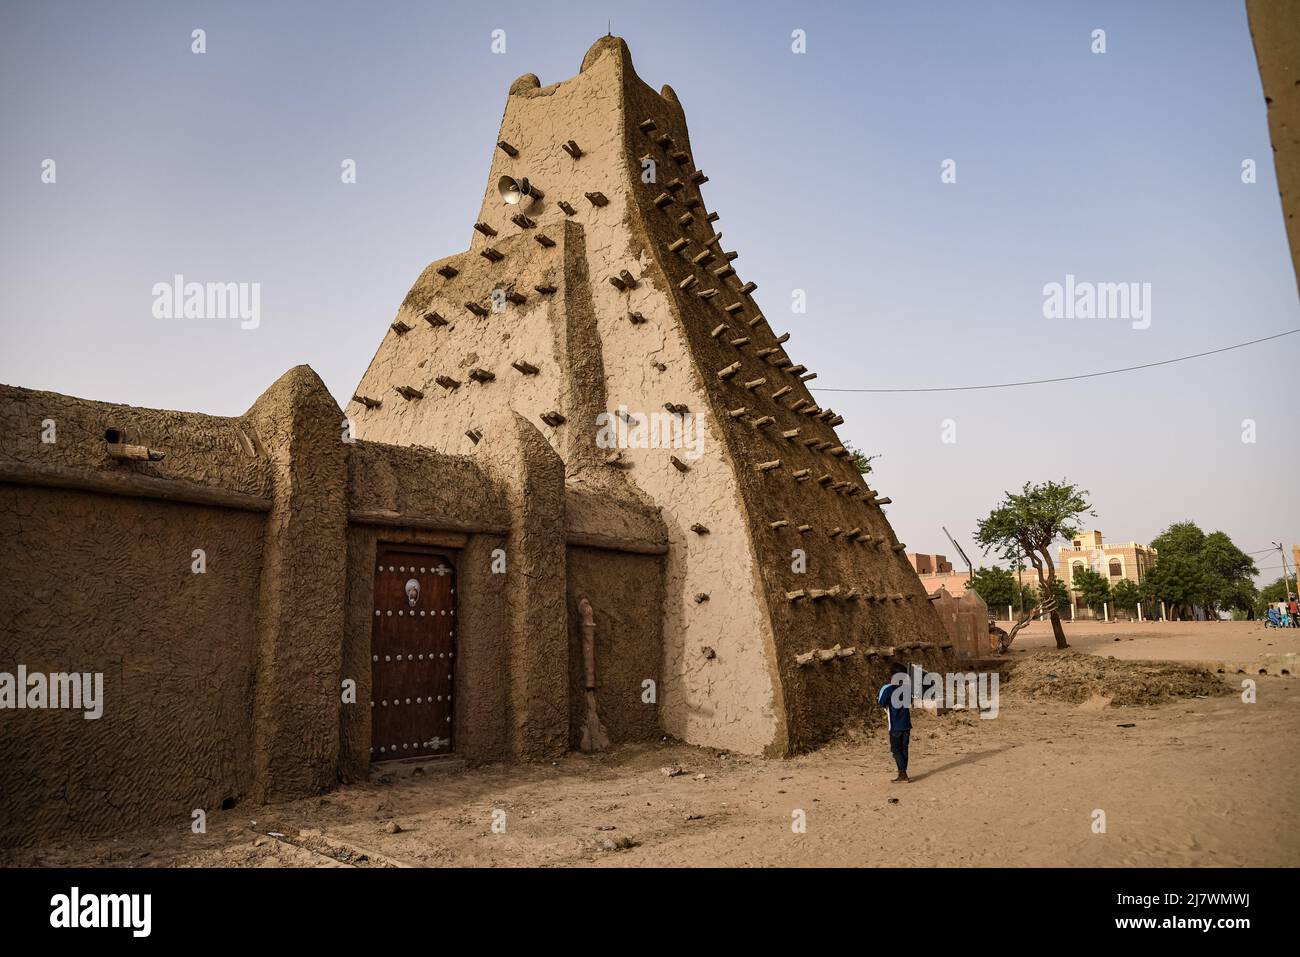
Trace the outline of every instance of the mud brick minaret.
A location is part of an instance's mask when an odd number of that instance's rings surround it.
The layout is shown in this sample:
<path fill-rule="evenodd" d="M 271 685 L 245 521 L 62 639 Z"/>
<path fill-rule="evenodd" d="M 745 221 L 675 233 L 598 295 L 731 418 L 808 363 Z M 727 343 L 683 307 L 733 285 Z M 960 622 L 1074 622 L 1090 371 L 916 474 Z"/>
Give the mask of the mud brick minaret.
<path fill-rule="evenodd" d="M 868 488 L 834 429 L 844 420 L 812 398 L 806 384 L 814 376 L 788 354 L 786 334 L 772 328 L 754 299 L 756 284 L 741 276 L 701 192 L 708 180 L 691 149 L 683 108 L 670 86 L 657 93 L 637 76 L 625 41 L 608 35 L 592 45 L 573 79 L 545 87 L 530 73 L 511 85 L 476 224 L 466 224 L 470 249 L 429 264 L 408 293 L 346 410 L 361 439 L 472 457 L 493 416 L 508 408 L 536 427 L 563 461 L 569 509 L 586 502 L 585 525 L 614 532 L 632 509 L 657 506 L 669 535 L 662 576 L 662 643 L 657 692 L 661 727 L 686 741 L 752 753 L 784 754 L 814 745 L 871 704 L 872 693 L 890 658 L 937 665 L 947 657 L 945 632 L 880 507 L 889 502 Z M 622 407 L 633 420 L 662 410 L 703 417 L 703 455 L 688 459 L 680 449 L 601 447 L 597 416 Z M 503 177 L 531 191 L 503 198 Z"/>

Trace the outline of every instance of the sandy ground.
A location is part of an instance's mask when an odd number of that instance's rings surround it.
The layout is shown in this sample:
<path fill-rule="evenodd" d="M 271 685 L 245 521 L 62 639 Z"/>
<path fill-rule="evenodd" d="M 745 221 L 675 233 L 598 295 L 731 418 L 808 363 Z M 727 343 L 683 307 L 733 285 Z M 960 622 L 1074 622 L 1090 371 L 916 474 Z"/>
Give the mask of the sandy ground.
<path fill-rule="evenodd" d="M 912 784 L 894 786 L 886 736 L 878 729 L 852 732 L 815 753 L 788 760 L 762 760 L 671 743 L 621 748 L 602 756 L 571 755 L 554 764 L 466 769 L 454 760 L 384 765 L 370 783 L 283 805 L 211 813 L 207 835 L 193 835 L 187 822 L 104 841 L 8 853 L 0 861 L 8 864 L 120 866 L 548 866 L 1091 865 L 1300 865 L 1300 691 L 1293 673 L 1300 636 L 1247 623 L 1090 624 L 1066 628 L 1075 650 L 1122 659 L 1201 661 L 1231 687 L 1224 695 L 1176 699 L 1151 707 L 1119 708 L 1094 698 L 1077 705 L 1034 698 L 1005 684 L 999 718 L 983 721 L 970 712 L 918 713 L 912 737 Z M 1017 638 L 1015 658 L 1051 647 L 1050 630 L 1036 625 Z M 1238 689 L 1247 676 L 1257 684 L 1258 702 L 1245 704 Z M 1097 810 L 1105 813 L 1105 833 L 1093 833 Z M 802 815 L 807 829 L 797 834 L 791 824 Z M 670 778 L 662 769 L 673 765 L 685 771 Z"/>
<path fill-rule="evenodd" d="M 1169 660 L 1221 664 L 1226 663 L 1242 667 L 1262 661 L 1295 670 L 1289 663 L 1300 657 L 1300 629 L 1267 629 L 1257 622 L 1085 622 L 1071 623 L 1064 624 L 1068 643 L 1076 650 L 1123 659 Z M 1050 624 L 1033 622 L 1020 632 L 1014 641 L 1012 656 L 1055 648 Z"/>

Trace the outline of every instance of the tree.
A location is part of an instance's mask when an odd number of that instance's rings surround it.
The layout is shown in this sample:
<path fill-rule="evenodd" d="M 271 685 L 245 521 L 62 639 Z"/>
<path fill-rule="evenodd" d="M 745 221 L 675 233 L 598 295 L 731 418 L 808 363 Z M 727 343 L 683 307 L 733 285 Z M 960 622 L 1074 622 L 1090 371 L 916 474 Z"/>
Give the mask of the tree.
<path fill-rule="evenodd" d="M 1206 574 L 1209 605 L 1216 613 L 1220 610 L 1233 610 L 1248 611 L 1253 607 L 1257 591 L 1253 583 L 1253 576 L 1259 573 L 1254 560 L 1239 549 L 1224 532 L 1216 531 L 1206 536 L 1201 554 L 1202 564 Z"/>
<path fill-rule="evenodd" d="M 1164 554 L 1159 555 L 1156 565 L 1146 575 L 1141 586 L 1143 597 L 1154 602 L 1164 602 L 1167 616 L 1176 620 L 1192 618 L 1191 607 L 1200 604 L 1205 604 L 1206 584 L 1202 568 L 1195 558 L 1172 552 L 1167 558 Z"/>
<path fill-rule="evenodd" d="M 1111 588 L 1107 578 L 1089 568 L 1081 568 L 1075 571 L 1073 578 L 1073 586 L 1082 604 L 1098 613 L 1102 613 L 1105 605 L 1111 601 Z"/>
<path fill-rule="evenodd" d="M 1112 600 L 1116 608 L 1124 611 L 1135 612 L 1141 597 L 1137 584 L 1129 579 L 1121 579 L 1111 589 Z"/>
<path fill-rule="evenodd" d="M 1038 585 L 1026 583 L 1020 587 L 1019 601 L 1017 606 L 1022 616 L 1028 608 L 1029 616 L 1033 618 L 1040 603 L 1041 591 Z"/>
<path fill-rule="evenodd" d="M 988 568 L 980 567 L 971 577 L 969 587 L 978 594 L 990 608 L 1004 608 L 1017 604 L 1019 599 L 1016 582 L 1012 573 L 995 566 Z"/>
<path fill-rule="evenodd" d="M 1257 594 L 1252 578 L 1258 572 L 1254 561 L 1237 547 L 1225 533 L 1218 531 L 1206 535 L 1194 522 L 1189 520 L 1172 524 L 1150 543 L 1158 552 L 1157 564 L 1144 581 L 1144 593 L 1157 600 L 1163 600 L 1170 615 L 1176 618 L 1190 618 L 1193 606 L 1204 607 L 1207 617 L 1217 619 L 1220 610 L 1249 611 L 1255 607 Z"/>
<path fill-rule="evenodd" d="M 979 521 L 975 539 L 987 555 L 991 550 L 1010 563 L 1027 558 L 1038 574 L 1041 594 L 1040 609 L 1049 612 L 1056 644 L 1059 649 L 1068 648 L 1058 610 L 1058 594 L 1048 583 L 1055 579 L 1055 568 L 1050 549 L 1057 538 L 1070 539 L 1079 531 L 1075 524 L 1084 515 L 1095 515 L 1087 499 L 1088 492 L 1062 479 L 1039 484 L 1025 483 L 1020 493 L 1005 493 L 1004 500 L 995 507 L 986 518 Z M 1035 608 L 1015 624 L 1008 635 L 1007 644 L 1039 609 Z"/>
<path fill-rule="evenodd" d="M 1071 602 L 1068 590 L 1065 584 L 1060 578 L 1052 576 L 1050 587 L 1050 594 L 1057 607 L 1066 606 Z M 1040 584 L 1036 590 L 1027 585 L 1025 590 L 1029 593 L 1041 604 L 1047 591 Z"/>

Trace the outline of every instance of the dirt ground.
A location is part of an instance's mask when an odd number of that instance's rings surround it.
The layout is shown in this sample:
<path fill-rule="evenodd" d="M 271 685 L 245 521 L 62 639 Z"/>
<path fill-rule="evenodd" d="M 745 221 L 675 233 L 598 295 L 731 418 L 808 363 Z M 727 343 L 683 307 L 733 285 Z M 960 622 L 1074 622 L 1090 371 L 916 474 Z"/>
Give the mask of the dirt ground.
<path fill-rule="evenodd" d="M 672 743 L 620 748 L 603 755 L 571 755 L 551 765 L 464 767 L 453 760 L 384 764 L 369 783 L 270 808 L 241 807 L 208 815 L 208 834 L 192 835 L 188 822 L 102 841 L 0 854 L 5 864 L 117 866 L 709 866 L 1037 865 L 1041 866 L 1300 865 L 1300 689 L 1294 674 L 1300 631 L 1266 630 L 1256 623 L 1067 624 L 1072 651 L 1056 663 L 1048 627 L 1035 625 L 1019 636 L 1010 658 L 1027 660 L 1002 686 L 1000 714 L 983 721 L 972 712 L 916 713 L 912 744 L 912 784 L 895 786 L 886 735 L 878 727 L 851 731 L 818 752 L 787 760 L 763 760 Z M 1119 708 L 1101 692 L 1121 683 L 1098 675 L 1111 668 L 1127 669 L 1128 700 L 1160 699 L 1163 703 Z M 1209 672 L 1168 684 L 1171 668 L 1124 664 L 1138 660 L 1197 662 Z M 1240 687 L 1246 678 L 1256 683 L 1257 702 L 1244 704 Z M 1086 651 L 1102 661 L 1071 657 Z M 1094 830 L 1103 811 L 1104 834 Z"/>

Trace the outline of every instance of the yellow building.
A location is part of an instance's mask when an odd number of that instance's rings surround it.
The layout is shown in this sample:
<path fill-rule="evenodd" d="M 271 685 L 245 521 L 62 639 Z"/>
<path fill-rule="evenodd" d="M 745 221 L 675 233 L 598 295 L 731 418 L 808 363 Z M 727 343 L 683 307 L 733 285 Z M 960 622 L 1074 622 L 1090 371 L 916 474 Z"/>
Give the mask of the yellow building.
<path fill-rule="evenodd" d="M 1104 543 L 1102 532 L 1095 530 L 1081 532 L 1073 538 L 1071 547 L 1063 547 L 1058 550 L 1058 574 L 1068 588 L 1073 589 L 1073 579 L 1079 569 L 1087 568 L 1107 578 L 1112 586 L 1124 578 L 1140 584 L 1157 559 L 1157 550 L 1133 541 L 1122 543 Z"/>

